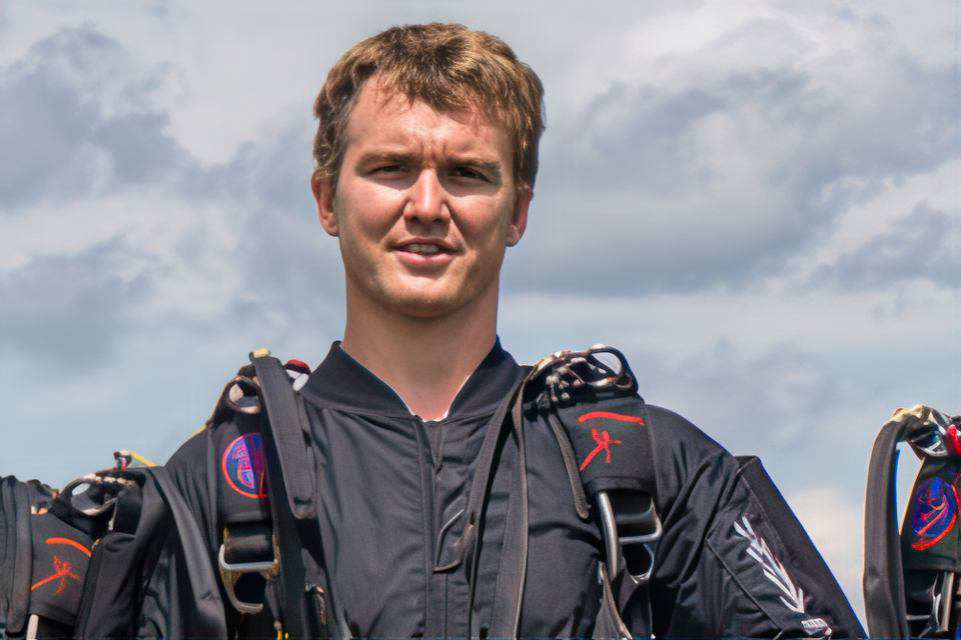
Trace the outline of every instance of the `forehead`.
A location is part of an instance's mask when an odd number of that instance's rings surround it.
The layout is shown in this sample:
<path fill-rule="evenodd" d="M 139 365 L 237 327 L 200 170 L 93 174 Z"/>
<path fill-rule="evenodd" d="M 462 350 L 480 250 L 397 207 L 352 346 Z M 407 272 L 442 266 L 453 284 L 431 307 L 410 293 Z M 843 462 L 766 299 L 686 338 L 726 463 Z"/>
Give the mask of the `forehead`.
<path fill-rule="evenodd" d="M 469 100 L 466 107 L 450 111 L 437 109 L 420 99 L 411 100 L 408 96 L 381 86 L 375 79 L 370 79 L 360 90 L 346 126 L 346 153 L 381 146 L 414 146 L 426 152 L 465 153 L 480 153 L 499 156 L 499 160 L 509 164 L 511 159 L 509 136 L 505 127 L 480 107 L 478 100 Z"/>

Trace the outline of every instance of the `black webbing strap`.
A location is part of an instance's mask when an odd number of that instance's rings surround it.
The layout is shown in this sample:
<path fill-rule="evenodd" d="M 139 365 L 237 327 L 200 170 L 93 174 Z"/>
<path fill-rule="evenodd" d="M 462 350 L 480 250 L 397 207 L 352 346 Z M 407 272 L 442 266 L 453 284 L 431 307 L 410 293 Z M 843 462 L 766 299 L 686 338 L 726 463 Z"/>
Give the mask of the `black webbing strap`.
<path fill-rule="evenodd" d="M 278 458 L 277 465 L 291 515 L 299 521 L 316 516 L 314 477 L 308 462 L 308 448 L 305 437 L 303 408 L 292 389 L 289 375 L 278 359 L 268 356 L 256 356 L 252 353 L 251 360 L 255 369 L 269 418 L 271 439 Z"/>
<path fill-rule="evenodd" d="M 0 550 L 4 552 L 0 559 L 0 566 L 5 574 L 0 575 L 0 586 L 10 590 L 0 596 L 0 625 L 3 625 L 5 634 L 20 634 L 25 630 L 28 614 L 32 561 L 32 549 L 30 523 L 29 494 L 25 486 L 9 475 L 0 482 L 0 498 L 5 541 Z"/>
<path fill-rule="evenodd" d="M 509 501 L 504 543 L 498 572 L 496 596 L 491 626 L 487 633 L 489 637 L 516 637 L 526 576 L 527 552 L 527 505 L 526 468 L 522 428 L 522 422 L 512 418 L 513 431 L 519 451 L 517 483 Z M 435 571 L 449 571 L 459 567 L 470 553 L 472 566 L 468 610 L 472 613 L 477 584 L 477 570 L 481 546 L 478 542 L 481 534 L 498 452 L 505 442 L 504 426 L 515 405 L 520 405 L 524 381 L 520 381 L 498 406 L 487 425 L 484 439 L 478 454 L 473 477 L 470 484 L 468 503 L 465 510 L 466 523 L 460 538 L 457 542 L 455 559 L 446 566 L 436 567 Z M 480 622 L 471 615 L 469 626 L 471 638 L 480 635 Z"/>
<path fill-rule="evenodd" d="M 900 539 L 896 506 L 896 471 L 898 456 L 897 444 L 904 439 L 908 429 L 908 422 L 891 420 L 882 427 L 873 446 L 868 470 L 865 506 L 865 557 L 863 585 L 866 612 L 870 636 L 881 638 L 909 638 L 902 569 Z"/>
<path fill-rule="evenodd" d="M 526 447 L 523 429 L 522 401 L 523 385 L 511 402 L 510 420 L 517 449 L 517 478 L 509 497 L 504 537 L 495 589 L 495 598 L 489 635 L 494 638 L 517 637 L 526 579 L 529 526 Z"/>
<path fill-rule="evenodd" d="M 298 521 L 313 517 L 316 512 L 313 491 L 313 469 L 308 463 L 304 409 L 292 390 L 290 378 L 280 361 L 268 355 L 251 354 L 251 361 L 254 365 L 269 423 L 269 435 L 264 442 L 270 510 L 280 562 L 280 577 L 268 583 L 268 599 L 275 613 L 279 612 L 283 632 L 289 638 L 307 638 L 311 633 L 305 610 L 306 574 L 302 554 Z"/>

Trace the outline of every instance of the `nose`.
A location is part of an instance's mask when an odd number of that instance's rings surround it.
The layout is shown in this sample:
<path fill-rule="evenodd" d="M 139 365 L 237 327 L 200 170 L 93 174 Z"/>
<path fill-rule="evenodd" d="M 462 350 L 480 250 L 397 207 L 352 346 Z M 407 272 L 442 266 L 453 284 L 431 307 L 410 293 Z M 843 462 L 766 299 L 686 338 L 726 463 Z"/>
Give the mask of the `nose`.
<path fill-rule="evenodd" d="M 429 224 L 440 221 L 446 221 L 450 214 L 446 200 L 444 188 L 438 178 L 437 172 L 431 168 L 424 168 L 418 175 L 416 180 L 410 187 L 407 201 L 405 206 L 404 215 L 407 220 Z"/>

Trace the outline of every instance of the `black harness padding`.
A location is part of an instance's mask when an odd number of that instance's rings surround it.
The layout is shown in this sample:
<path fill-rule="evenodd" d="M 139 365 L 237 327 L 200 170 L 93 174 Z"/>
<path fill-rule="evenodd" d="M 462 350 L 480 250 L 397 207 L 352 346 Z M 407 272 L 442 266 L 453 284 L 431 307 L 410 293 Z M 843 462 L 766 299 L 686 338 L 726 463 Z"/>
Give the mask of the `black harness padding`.
<path fill-rule="evenodd" d="M 263 456 L 263 422 L 261 417 L 238 414 L 234 419 L 207 431 L 208 437 L 213 439 L 212 448 L 218 454 L 211 468 L 216 476 L 216 498 L 218 521 L 224 529 L 224 558 L 229 564 L 269 561 L 274 555 L 270 505 L 266 490 L 266 481 Z M 242 464 L 245 468 L 239 471 L 237 467 Z M 246 485 L 240 479 L 247 479 Z"/>
<path fill-rule="evenodd" d="M 873 637 L 896 638 L 909 638 L 901 563 L 900 540 L 896 508 L 896 487 L 895 483 L 898 455 L 897 444 L 904 440 L 909 424 L 903 421 L 890 421 L 883 426 L 874 443 L 869 464 L 865 504 L 865 559 L 863 579 L 864 596 L 869 632 Z"/>
<path fill-rule="evenodd" d="M 52 620 L 71 629 L 75 624 L 84 586 L 84 581 L 91 553 L 92 541 L 89 537 L 66 524 L 51 513 L 31 515 L 32 561 L 32 571 L 29 612 L 47 620 Z"/>
<path fill-rule="evenodd" d="M 82 531 L 59 519 L 50 510 L 54 497 L 52 490 L 36 481 L 22 483 L 11 477 L 0 479 L 0 637 L 24 637 L 31 634 L 38 638 L 50 638 L 70 635 L 77 616 L 92 544 L 91 538 Z"/>
<path fill-rule="evenodd" d="M 558 409 L 559 421 L 572 447 L 582 485 L 589 496 L 594 497 L 601 491 L 632 490 L 655 496 L 655 480 L 653 460 L 653 447 L 648 422 L 646 406 L 641 398 L 637 395 L 583 403 Z"/>

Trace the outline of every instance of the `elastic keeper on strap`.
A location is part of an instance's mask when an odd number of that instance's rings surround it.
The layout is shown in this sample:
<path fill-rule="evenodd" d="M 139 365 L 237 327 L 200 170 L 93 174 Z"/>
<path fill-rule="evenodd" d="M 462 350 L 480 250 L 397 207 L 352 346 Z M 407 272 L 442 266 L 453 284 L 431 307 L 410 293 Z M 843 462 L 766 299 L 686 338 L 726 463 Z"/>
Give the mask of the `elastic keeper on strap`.
<path fill-rule="evenodd" d="M 224 529 L 223 556 L 225 562 L 231 565 L 238 564 L 259 563 L 263 562 L 270 563 L 274 560 L 273 530 L 269 522 L 244 525 L 237 525 Z"/>

